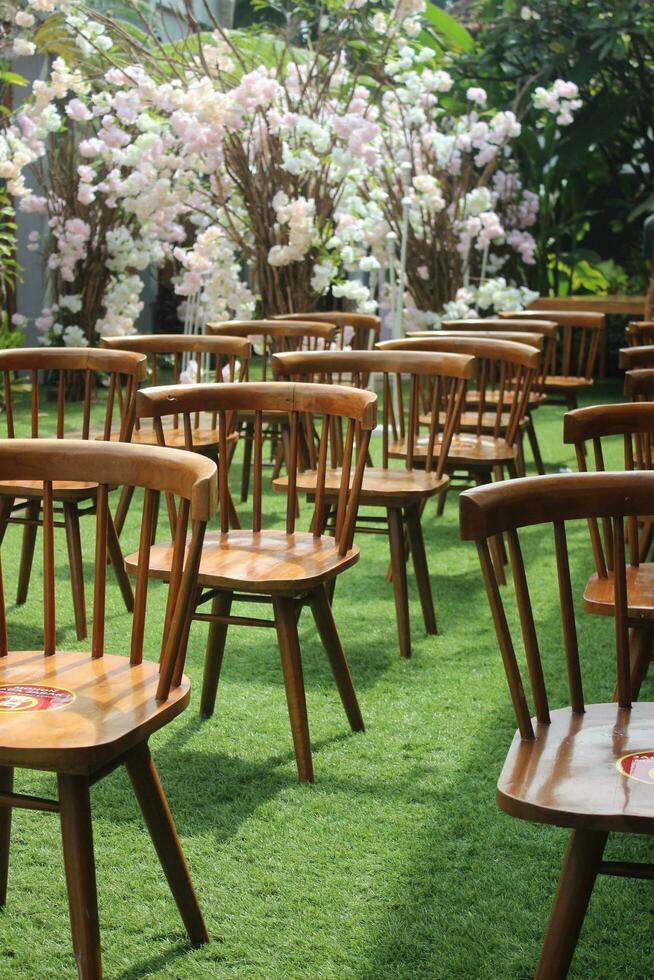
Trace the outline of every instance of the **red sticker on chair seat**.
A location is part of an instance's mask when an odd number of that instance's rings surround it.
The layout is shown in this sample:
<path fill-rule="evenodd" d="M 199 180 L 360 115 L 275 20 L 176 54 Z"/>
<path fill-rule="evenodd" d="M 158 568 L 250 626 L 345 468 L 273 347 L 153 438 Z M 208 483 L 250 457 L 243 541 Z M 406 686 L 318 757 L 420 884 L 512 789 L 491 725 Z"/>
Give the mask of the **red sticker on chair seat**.
<path fill-rule="evenodd" d="M 42 711 L 62 707 L 74 700 L 77 695 L 66 689 L 37 685 L 0 685 L 0 712 L 12 712 L 16 713 L 23 712 Z"/>
<path fill-rule="evenodd" d="M 641 750 L 641 751 L 630 753 L 620 758 L 616 763 L 617 768 L 623 775 L 641 782 L 654 785 L 654 750 Z"/>

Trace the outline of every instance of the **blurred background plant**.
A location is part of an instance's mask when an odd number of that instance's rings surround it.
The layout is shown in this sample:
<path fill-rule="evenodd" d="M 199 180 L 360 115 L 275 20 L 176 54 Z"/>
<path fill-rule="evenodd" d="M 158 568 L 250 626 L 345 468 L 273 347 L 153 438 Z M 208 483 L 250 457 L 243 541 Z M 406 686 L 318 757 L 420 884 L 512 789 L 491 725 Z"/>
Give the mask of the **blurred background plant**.
<path fill-rule="evenodd" d="M 572 124 L 565 129 L 555 155 L 549 151 L 549 134 L 525 125 L 515 150 L 527 187 L 539 182 L 541 205 L 534 233 L 540 247 L 530 283 L 542 293 L 565 295 L 570 293 L 643 292 L 648 277 L 640 246 L 642 221 L 654 208 L 654 105 L 651 94 L 654 83 L 654 4 L 639 0 L 549 0 L 482 0 L 469 6 L 469 24 L 476 43 L 455 62 L 462 85 L 472 79 L 488 88 L 490 104 L 502 104 L 509 97 L 520 117 L 534 89 L 553 84 L 556 79 L 569 79 L 577 84 L 584 105 Z"/>

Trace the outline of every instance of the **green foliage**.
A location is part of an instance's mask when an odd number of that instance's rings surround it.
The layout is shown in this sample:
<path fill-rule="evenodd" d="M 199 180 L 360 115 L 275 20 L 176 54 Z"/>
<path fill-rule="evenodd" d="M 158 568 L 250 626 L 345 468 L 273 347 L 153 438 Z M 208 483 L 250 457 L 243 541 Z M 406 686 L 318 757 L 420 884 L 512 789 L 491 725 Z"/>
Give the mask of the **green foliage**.
<path fill-rule="evenodd" d="M 652 176 L 654 172 L 654 104 L 650 96 L 654 82 L 654 5 L 636 0 L 535 0 L 528 6 L 522 0 L 482 0 L 475 9 L 482 25 L 474 50 L 463 55 L 458 62 L 464 80 L 473 79 L 487 87 L 493 104 L 502 107 L 513 100 L 519 114 L 525 111 L 535 86 L 551 84 L 557 77 L 576 81 L 585 105 L 563 134 L 554 159 L 546 140 L 537 140 L 528 116 L 522 141 L 521 161 L 526 176 L 542 184 L 547 213 L 541 219 L 537 233 L 542 245 L 538 287 L 544 289 L 551 270 L 543 258 L 554 250 L 558 258 L 577 247 L 579 230 L 587 223 L 582 245 L 637 271 L 640 228 L 643 216 L 653 209 Z M 553 289 L 563 283 L 556 274 Z"/>

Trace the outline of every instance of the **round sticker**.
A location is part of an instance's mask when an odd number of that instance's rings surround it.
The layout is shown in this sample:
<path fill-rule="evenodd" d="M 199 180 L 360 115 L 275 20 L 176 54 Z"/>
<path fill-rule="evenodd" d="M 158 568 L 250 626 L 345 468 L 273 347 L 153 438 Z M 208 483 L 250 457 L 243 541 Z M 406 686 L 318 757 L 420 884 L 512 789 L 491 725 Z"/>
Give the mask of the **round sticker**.
<path fill-rule="evenodd" d="M 616 763 L 618 770 L 624 775 L 637 781 L 649 784 L 654 785 L 654 750 L 642 750 L 642 751 L 630 753 L 620 758 Z"/>
<path fill-rule="evenodd" d="M 14 713 L 40 711 L 62 707 L 72 702 L 77 695 L 66 689 L 36 685 L 0 685 L 0 712 L 10 712 Z"/>

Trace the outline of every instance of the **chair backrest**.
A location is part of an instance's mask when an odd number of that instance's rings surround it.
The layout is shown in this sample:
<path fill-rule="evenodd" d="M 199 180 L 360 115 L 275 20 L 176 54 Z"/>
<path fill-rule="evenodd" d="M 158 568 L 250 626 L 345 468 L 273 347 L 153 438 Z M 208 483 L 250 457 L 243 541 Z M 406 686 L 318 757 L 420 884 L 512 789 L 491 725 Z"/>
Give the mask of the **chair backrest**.
<path fill-rule="evenodd" d="M 525 310 L 521 311 L 509 311 L 499 314 L 502 319 L 530 320 L 547 318 L 560 326 L 560 342 L 557 347 L 556 360 L 552 374 L 589 380 L 593 378 L 600 342 L 606 331 L 606 315 L 602 313 L 576 311 L 540 310 Z"/>
<path fill-rule="evenodd" d="M 627 371 L 625 375 L 624 384 L 624 393 L 637 402 L 641 402 L 654 401 L 654 367 L 650 368 L 641 368 Z"/>
<path fill-rule="evenodd" d="M 217 336 L 228 335 L 251 338 L 255 348 L 259 347 L 262 359 L 262 381 L 272 380 L 271 363 L 272 354 L 279 352 L 301 350 L 315 350 L 329 348 L 334 342 L 339 329 L 333 324 L 309 321 L 293 321 L 272 320 L 232 321 L 224 323 L 208 323 L 206 330 L 207 334 Z"/>
<path fill-rule="evenodd" d="M 387 469 L 389 462 L 389 440 L 406 440 L 406 469 L 413 469 L 419 439 L 426 440 L 426 456 L 421 457 L 426 471 L 435 470 L 437 478 L 441 478 L 445 470 L 448 452 L 463 405 L 466 381 L 477 376 L 477 360 L 470 355 L 376 350 L 372 351 L 346 351 L 278 354 L 273 357 L 273 369 L 276 375 L 290 380 L 334 384 L 342 374 L 350 374 L 356 387 L 366 388 L 373 374 L 382 376 L 382 467 Z M 429 421 L 425 424 L 421 417 L 421 405 L 429 407 Z M 409 386 L 406 398 L 402 383 L 407 381 Z M 315 468 L 316 460 L 309 455 L 310 462 Z"/>
<path fill-rule="evenodd" d="M 628 323 L 626 330 L 626 339 L 629 346 L 632 347 L 654 344 L 654 321 L 647 320 L 641 321 L 633 321 Z"/>
<path fill-rule="evenodd" d="M 479 360 L 479 370 L 474 391 L 467 394 L 466 407 L 476 413 L 475 430 L 478 437 L 487 429 L 489 412 L 494 419 L 493 430 L 494 438 L 503 438 L 510 447 L 515 443 L 519 427 L 529 406 L 529 398 L 540 364 L 540 353 L 536 348 L 510 341 L 470 336 L 441 336 L 435 331 L 431 336 L 384 341 L 376 345 L 376 349 L 440 352 L 472 355 Z"/>
<path fill-rule="evenodd" d="M 286 413 L 289 421 L 288 476 L 288 492 L 286 516 L 286 534 L 294 534 L 298 499 L 296 482 L 300 459 L 300 428 L 309 414 L 322 417 L 318 456 L 313 528 L 315 537 L 319 539 L 324 525 L 325 487 L 329 444 L 334 428 L 332 419 L 347 419 L 347 425 L 343 448 L 343 473 L 339 491 L 336 522 L 336 544 L 342 556 L 352 547 L 358 505 L 371 432 L 376 424 L 377 397 L 371 392 L 340 386 L 278 382 L 248 382 L 240 384 L 182 386 L 141 390 L 137 395 L 137 417 L 159 420 L 175 412 L 183 416 L 185 426 L 190 426 L 190 414 L 202 411 L 217 412 L 219 432 L 219 456 L 218 463 L 221 534 L 229 534 L 229 507 L 227 435 L 232 425 L 231 418 L 244 411 L 254 412 L 253 483 L 252 531 L 259 532 L 262 528 L 263 414 L 270 411 Z"/>
<path fill-rule="evenodd" d="M 654 403 L 628 403 L 591 406 L 571 411 L 564 416 L 564 444 L 574 444 L 579 471 L 587 473 L 591 459 L 597 472 L 606 472 L 606 440 L 612 437 L 622 437 L 621 455 L 615 458 L 615 464 L 608 469 L 627 470 L 654 470 Z M 602 578 L 614 569 L 613 534 L 609 521 L 605 521 L 601 533 L 597 521 L 593 519 L 588 521 L 597 574 Z M 639 565 L 639 528 L 635 519 L 628 522 L 629 563 L 635 567 Z M 588 444 L 592 442 L 592 456 Z"/>
<path fill-rule="evenodd" d="M 171 686 L 181 683 L 189 608 L 195 594 L 197 572 L 206 523 L 215 511 L 217 488 L 215 463 L 207 459 L 181 451 L 100 441 L 41 439 L 0 440 L 0 480 L 43 480 L 43 643 L 45 655 L 56 655 L 56 615 L 53 483 L 62 479 L 97 483 L 93 615 L 91 654 L 94 658 L 103 656 L 105 645 L 106 576 L 108 553 L 107 533 L 109 520 L 108 498 L 110 487 L 118 485 L 141 487 L 145 489 L 130 645 L 130 662 L 136 666 L 142 662 L 149 578 L 148 571 L 150 547 L 154 527 L 156 498 L 161 491 L 180 497 L 179 517 L 173 548 L 171 577 L 159 653 L 161 671 L 156 699 L 166 700 Z M 4 599 L 0 581 L 0 656 L 7 656 L 8 644 Z"/>
<path fill-rule="evenodd" d="M 11 375 L 15 372 L 28 372 L 29 376 L 32 438 L 40 438 L 41 371 L 55 377 L 57 390 L 56 438 L 65 438 L 66 410 L 83 398 L 81 435 L 82 439 L 96 438 L 91 429 L 92 415 L 95 406 L 102 415 L 102 435 L 105 440 L 110 439 L 115 422 L 119 421 L 119 441 L 130 441 L 134 423 L 135 396 L 138 385 L 145 378 L 147 367 L 146 357 L 139 353 L 81 348 L 22 348 L 0 351 L 0 371 L 3 375 L 7 432 L 8 439 L 16 437 L 14 394 L 11 383 Z M 97 373 L 107 374 L 109 378 L 106 403 L 93 399 Z"/>
<path fill-rule="evenodd" d="M 340 329 L 335 339 L 341 350 L 348 347 L 354 350 L 370 350 L 379 339 L 381 328 L 381 319 L 377 315 L 335 311 L 333 312 L 303 313 L 280 315 L 274 319 L 289 321 L 310 321 L 330 324 Z"/>
<path fill-rule="evenodd" d="M 194 354 L 193 362 L 195 366 L 193 377 L 194 383 L 200 383 L 211 368 L 211 359 L 214 359 L 213 372 L 215 383 L 240 382 L 248 380 L 251 345 L 245 337 L 234 336 L 178 335 L 141 335 L 103 340 L 102 345 L 110 349 L 129 350 L 145 354 L 149 361 L 151 385 L 156 387 L 159 381 L 158 360 L 160 356 L 173 356 L 172 384 L 179 384 L 188 379 L 183 375 L 189 375 L 190 361 L 183 373 L 184 358 Z M 179 416 L 172 416 L 172 429 L 179 430 Z M 196 429 L 200 426 L 200 417 L 196 416 L 193 422 Z M 210 421 L 211 428 L 215 430 L 216 420 L 213 416 Z M 140 429 L 140 421 L 136 419 L 136 428 Z M 189 448 L 187 439 L 185 433 L 185 448 Z"/>
<path fill-rule="evenodd" d="M 251 348 L 249 343 L 245 338 L 238 336 L 218 336 L 171 334 L 153 334 L 101 339 L 101 349 L 133 351 L 147 355 L 150 372 L 151 384 L 156 387 L 159 383 L 158 358 L 162 356 L 173 356 L 171 384 L 179 384 L 183 369 L 185 355 L 195 355 L 200 359 L 215 359 L 213 363 L 213 380 L 217 383 L 223 381 L 243 381 L 248 379 L 248 366 Z M 197 366 L 196 381 L 202 381 L 199 360 L 193 358 Z"/>
<path fill-rule="evenodd" d="M 507 330 L 503 331 L 497 330 L 487 331 L 481 328 L 477 330 L 460 330 L 456 328 L 437 330 L 437 337 L 448 337 L 467 336 L 475 338 L 482 338 L 511 341 L 533 347 L 543 353 L 546 338 L 542 334 Z M 406 336 L 419 338 L 428 335 L 411 333 Z"/>
<path fill-rule="evenodd" d="M 607 521 L 611 524 L 613 551 L 616 556 L 625 554 L 625 522 L 651 513 L 654 496 L 654 472 L 563 474 L 517 479 L 476 488 L 463 493 L 460 498 L 460 526 L 462 539 L 476 541 L 485 585 L 520 733 L 523 739 L 534 739 L 534 730 L 522 676 L 516 653 L 517 629 L 510 625 L 515 619 L 507 617 L 490 554 L 489 539 L 498 534 L 506 535 L 519 616 L 520 629 L 537 722 L 546 725 L 550 722 L 549 705 L 535 613 L 542 611 L 542 603 L 533 607 L 518 530 L 537 525 L 553 525 L 564 653 L 568 679 L 569 701 L 573 713 L 582 714 L 585 707 L 565 522 L 580 520 Z M 626 568 L 624 561 L 617 561 L 615 579 L 615 622 L 618 700 L 621 708 L 631 708 L 631 693 Z M 536 576 L 543 576 L 543 550 L 530 543 L 530 554 L 535 555 Z M 542 643 L 551 646 L 553 641 L 549 633 Z"/>
<path fill-rule="evenodd" d="M 618 367 L 626 371 L 644 368 L 654 368 L 654 344 L 650 345 L 637 346 L 622 348 L 619 351 Z"/>

